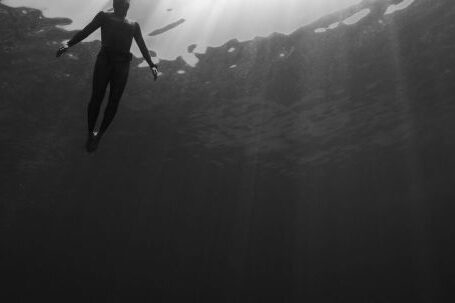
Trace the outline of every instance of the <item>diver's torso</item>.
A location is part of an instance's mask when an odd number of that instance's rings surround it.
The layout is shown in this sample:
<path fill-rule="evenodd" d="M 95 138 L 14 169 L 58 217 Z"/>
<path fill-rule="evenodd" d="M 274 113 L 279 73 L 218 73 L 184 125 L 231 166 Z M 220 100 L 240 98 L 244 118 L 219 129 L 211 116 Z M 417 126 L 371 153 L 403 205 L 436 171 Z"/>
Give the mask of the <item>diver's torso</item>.
<path fill-rule="evenodd" d="M 102 47 L 114 51 L 120 52 L 129 53 L 134 35 L 135 27 L 135 23 L 130 21 L 125 18 L 121 18 L 112 13 L 103 13 L 103 20 L 101 28 L 102 38 Z"/>

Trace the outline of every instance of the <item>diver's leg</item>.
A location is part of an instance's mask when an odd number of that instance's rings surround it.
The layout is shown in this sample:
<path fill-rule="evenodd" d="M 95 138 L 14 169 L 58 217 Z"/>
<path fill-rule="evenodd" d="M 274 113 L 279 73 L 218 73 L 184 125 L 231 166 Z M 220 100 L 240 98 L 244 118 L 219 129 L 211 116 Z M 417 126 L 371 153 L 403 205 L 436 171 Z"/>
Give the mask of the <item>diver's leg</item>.
<path fill-rule="evenodd" d="M 109 126 L 113 120 L 117 111 L 119 103 L 127 83 L 129 71 L 129 62 L 116 62 L 110 83 L 110 92 L 108 104 L 105 110 L 103 120 L 100 129 L 99 136 L 101 137 L 106 131 Z"/>
<path fill-rule="evenodd" d="M 95 151 L 97 147 L 97 143 L 98 139 L 95 135 L 94 130 L 101 106 L 111 74 L 111 67 L 108 59 L 105 54 L 100 53 L 97 58 L 94 71 L 93 77 L 93 81 L 92 96 L 88 106 L 87 112 L 88 124 L 88 133 L 86 145 L 86 150 L 90 153 Z"/>
<path fill-rule="evenodd" d="M 93 77 L 92 90 L 92 94 L 91 99 L 89 103 L 87 111 L 88 123 L 88 131 L 90 137 L 93 133 L 99 113 L 102 102 L 104 98 L 107 86 L 109 82 L 111 69 L 108 60 L 104 55 L 100 54 L 97 59 L 95 66 Z"/>

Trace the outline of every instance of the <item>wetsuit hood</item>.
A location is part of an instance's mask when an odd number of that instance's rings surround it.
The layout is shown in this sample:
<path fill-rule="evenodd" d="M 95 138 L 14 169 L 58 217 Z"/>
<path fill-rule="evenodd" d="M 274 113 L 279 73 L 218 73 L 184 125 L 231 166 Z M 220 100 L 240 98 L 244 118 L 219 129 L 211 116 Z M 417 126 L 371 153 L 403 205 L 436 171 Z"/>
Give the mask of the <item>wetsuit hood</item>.
<path fill-rule="evenodd" d="M 126 17 L 128 11 L 130 6 L 130 0 L 114 0 L 113 3 L 114 10 L 115 14 L 121 17 Z"/>

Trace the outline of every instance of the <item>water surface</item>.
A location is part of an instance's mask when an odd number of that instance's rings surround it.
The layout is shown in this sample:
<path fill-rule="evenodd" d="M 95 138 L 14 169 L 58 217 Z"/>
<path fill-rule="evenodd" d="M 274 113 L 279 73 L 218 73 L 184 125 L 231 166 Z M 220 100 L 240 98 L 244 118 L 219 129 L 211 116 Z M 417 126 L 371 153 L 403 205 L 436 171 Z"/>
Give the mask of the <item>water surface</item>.
<path fill-rule="evenodd" d="M 216 0 L 133 0 L 129 17 L 139 22 L 143 30 L 149 48 L 155 51 L 159 59 L 174 59 L 179 56 L 183 56 L 188 63 L 195 64 L 197 60 L 194 55 L 188 52 L 188 46 L 195 44 L 194 53 L 203 53 L 207 46 L 219 46 L 231 39 L 246 40 L 259 36 L 266 36 L 274 32 L 289 33 L 306 24 L 319 18 L 324 15 L 360 2 L 359 0 Z M 42 10 L 46 17 L 66 17 L 72 19 L 73 23 L 64 28 L 70 30 L 81 29 L 98 11 L 111 9 L 112 5 L 112 0 L 86 0 L 82 1 L 70 0 L 6 0 L 2 3 L 15 7 L 26 6 Z M 91 36 L 88 40 L 99 39 L 100 33 Z M 158 30 L 160 34 L 151 36 L 146 35 Z M 138 48 L 134 46 L 133 53 L 139 54 Z M 159 31 L 161 29 L 167 29 L 168 25 L 170 30 Z"/>

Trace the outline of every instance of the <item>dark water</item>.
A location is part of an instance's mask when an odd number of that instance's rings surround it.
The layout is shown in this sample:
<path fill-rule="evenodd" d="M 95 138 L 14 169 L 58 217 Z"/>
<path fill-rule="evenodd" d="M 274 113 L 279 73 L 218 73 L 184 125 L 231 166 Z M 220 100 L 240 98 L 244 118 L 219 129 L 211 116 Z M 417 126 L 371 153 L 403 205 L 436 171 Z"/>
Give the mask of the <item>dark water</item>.
<path fill-rule="evenodd" d="M 313 31 L 337 22 L 352 11 L 331 15 L 290 35 L 276 35 L 242 43 L 233 40 L 218 48 L 209 48 L 195 68 L 188 68 L 183 60 L 161 62 L 162 78 L 155 84 L 147 70 L 134 68 L 119 114 L 95 156 L 84 154 L 85 110 L 90 93 L 91 68 L 99 45 L 95 42 L 80 45 L 60 61 L 53 61 L 54 42 L 71 35 L 53 26 L 66 20 L 39 18 L 41 12 L 30 10 L 28 14 L 0 5 L 1 34 L 0 83 L 2 92 L 0 128 L 1 273 L 5 279 L 1 294 L 5 302 L 24 302 L 40 299 L 81 302 L 142 301 L 173 302 L 452 302 L 455 282 L 453 235 L 455 159 L 453 85 L 455 78 L 454 31 L 455 7 L 451 1 L 416 0 L 407 10 L 378 20 L 374 12 L 353 27 L 343 26 L 319 35 Z"/>

